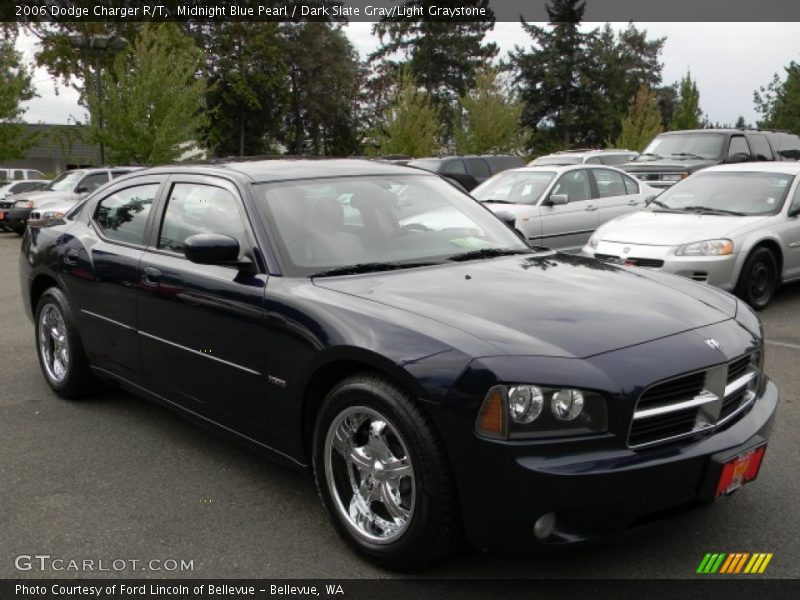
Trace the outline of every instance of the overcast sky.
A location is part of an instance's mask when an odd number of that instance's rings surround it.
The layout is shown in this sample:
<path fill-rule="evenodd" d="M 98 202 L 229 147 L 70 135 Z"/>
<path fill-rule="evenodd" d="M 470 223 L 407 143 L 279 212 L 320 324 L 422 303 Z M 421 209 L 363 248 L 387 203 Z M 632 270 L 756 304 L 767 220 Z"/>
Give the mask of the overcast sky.
<path fill-rule="evenodd" d="M 783 68 L 793 60 L 800 62 L 800 39 L 797 23 L 636 23 L 638 28 L 647 30 L 649 38 L 667 37 L 662 55 L 664 84 L 677 81 L 689 70 L 699 86 L 701 107 L 712 122 L 734 123 L 741 114 L 749 124 L 758 118 L 753 105 L 753 91 L 770 81 L 774 72 L 784 76 Z M 74 90 L 59 85 L 57 96 L 55 83 L 45 70 L 40 69 L 35 72 L 34 80 L 39 97 L 27 103 L 28 110 L 23 117 L 29 122 L 65 123 L 84 118 L 84 111 L 77 103 L 77 95 Z M 518 23 L 496 23 L 493 31 L 488 34 L 488 39 L 497 43 L 503 56 L 516 45 L 529 46 L 529 38 Z M 364 59 L 377 45 L 377 40 L 370 32 L 372 23 L 358 22 L 347 25 L 347 34 Z M 18 43 L 28 60 L 32 60 L 35 40 L 23 35 Z M 584 23 L 583 29 L 590 29 L 600 24 Z M 626 24 L 611 24 L 618 30 Z"/>

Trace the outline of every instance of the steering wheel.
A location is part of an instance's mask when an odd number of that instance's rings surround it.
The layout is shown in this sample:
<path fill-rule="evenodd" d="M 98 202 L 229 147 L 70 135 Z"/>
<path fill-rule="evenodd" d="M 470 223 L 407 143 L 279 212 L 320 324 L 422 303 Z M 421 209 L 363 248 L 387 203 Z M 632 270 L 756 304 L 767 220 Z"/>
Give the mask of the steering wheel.
<path fill-rule="evenodd" d="M 393 239 L 406 236 L 413 233 L 419 233 L 429 231 L 432 229 L 420 223 L 409 223 L 398 228 L 391 236 Z"/>

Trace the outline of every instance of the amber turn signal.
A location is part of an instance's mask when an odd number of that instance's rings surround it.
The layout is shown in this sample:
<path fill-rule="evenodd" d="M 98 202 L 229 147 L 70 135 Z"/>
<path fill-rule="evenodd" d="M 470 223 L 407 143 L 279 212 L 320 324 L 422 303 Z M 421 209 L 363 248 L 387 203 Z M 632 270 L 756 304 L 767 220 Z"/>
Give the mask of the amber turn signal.
<path fill-rule="evenodd" d="M 502 388 L 498 386 L 492 389 L 487 396 L 484 401 L 476 421 L 476 426 L 477 432 L 487 437 L 505 439 L 505 414 Z"/>

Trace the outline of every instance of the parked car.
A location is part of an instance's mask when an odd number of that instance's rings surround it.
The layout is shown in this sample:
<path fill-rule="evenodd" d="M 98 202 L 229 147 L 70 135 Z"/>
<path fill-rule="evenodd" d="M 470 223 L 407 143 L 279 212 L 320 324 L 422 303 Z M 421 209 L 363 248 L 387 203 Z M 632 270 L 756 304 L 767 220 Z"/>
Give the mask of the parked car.
<path fill-rule="evenodd" d="M 473 196 L 495 212 L 508 212 L 517 218 L 514 225 L 532 245 L 544 246 L 578 252 L 598 226 L 609 220 L 623 214 L 643 208 L 647 198 L 656 196 L 658 191 L 634 179 L 619 169 L 582 164 L 563 166 L 537 166 L 505 171 L 493 177 L 472 191 Z"/>
<path fill-rule="evenodd" d="M 0 183 L 11 181 L 16 181 L 42 179 L 48 179 L 42 172 L 34 169 L 6 167 L 0 167 Z"/>
<path fill-rule="evenodd" d="M 458 183 L 464 190 L 469 191 L 493 175 L 504 170 L 524 166 L 524 161 L 519 157 L 511 155 L 484 155 L 480 156 L 469 155 L 465 156 L 452 156 L 416 159 L 408 162 L 408 166 L 419 168 L 439 174 Z"/>
<path fill-rule="evenodd" d="M 125 167 L 102 167 L 65 171 L 41 189 L 37 191 L 23 193 L 15 196 L 13 204 L 4 211 L 0 217 L 0 225 L 12 230 L 19 234 L 23 233 L 32 211 L 37 210 L 40 215 L 46 210 L 63 212 L 87 195 L 113 179 L 143 167 L 129 166 Z"/>
<path fill-rule="evenodd" d="M 662 270 L 716 286 L 735 293 L 755 308 L 762 309 L 769 303 L 780 283 L 800 279 L 800 163 L 751 163 L 708 168 L 667 190 L 651 203 L 649 210 L 623 216 L 608 223 L 597 231 L 584 249 L 584 254 L 605 260 Z"/>
<path fill-rule="evenodd" d="M 779 131 L 748 129 L 703 129 L 668 132 L 657 135 L 637 158 L 619 167 L 652 186 L 664 189 L 700 170 L 716 164 L 761 161 L 800 160 L 800 136 Z"/>
<path fill-rule="evenodd" d="M 0 231 L 6 230 L 10 231 L 12 229 L 5 226 L 6 218 L 6 213 L 10 210 L 15 200 L 14 195 L 30 191 L 34 191 L 42 188 L 49 184 L 49 180 L 21 180 L 0 184 Z"/>
<path fill-rule="evenodd" d="M 727 293 L 655 272 L 638 272 L 586 258 L 531 249 L 489 211 L 433 174 L 369 160 L 239 162 L 149 169 L 120 178 L 85 200 L 64 218 L 30 226 L 23 237 L 20 276 L 24 304 L 35 325 L 35 345 L 45 381 L 60 396 L 77 399 L 92 391 L 95 378 L 105 379 L 312 473 L 335 528 L 363 556 L 391 568 L 418 568 L 447 555 L 463 536 L 478 548 L 559 547 L 634 527 L 732 492 L 757 476 L 778 401 L 778 391 L 763 372 L 763 331 L 755 313 Z M 435 222 L 425 216 L 444 207 L 453 217 Z"/>
<path fill-rule="evenodd" d="M 538 157 L 527 164 L 531 166 L 561 165 L 582 164 L 598 164 L 614 166 L 634 160 L 638 156 L 637 152 L 624 149 L 581 149 L 575 150 L 562 151 L 551 154 Z"/>

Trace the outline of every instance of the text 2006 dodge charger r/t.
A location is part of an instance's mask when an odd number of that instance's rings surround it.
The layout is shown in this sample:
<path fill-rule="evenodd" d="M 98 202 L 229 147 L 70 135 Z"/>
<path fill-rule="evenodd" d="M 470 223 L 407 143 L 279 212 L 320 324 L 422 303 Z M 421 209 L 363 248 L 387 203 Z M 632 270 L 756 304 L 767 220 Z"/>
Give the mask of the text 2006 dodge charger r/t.
<path fill-rule="evenodd" d="M 72 399 L 90 392 L 95 378 L 115 380 L 130 390 L 311 471 L 336 529 L 356 550 L 377 563 L 394 568 L 416 568 L 448 554 L 463 537 L 478 548 L 553 547 L 635 527 L 730 492 L 757 476 L 778 399 L 777 389 L 763 373 L 763 333 L 756 314 L 729 294 L 683 279 L 530 248 L 489 211 L 435 175 L 401 166 L 352 161 L 276 161 L 165 167 L 136 172 L 98 190 L 64 218 L 30 228 L 23 241 L 21 275 L 25 306 L 34 320 L 39 361 L 48 384 L 60 395 Z"/>

